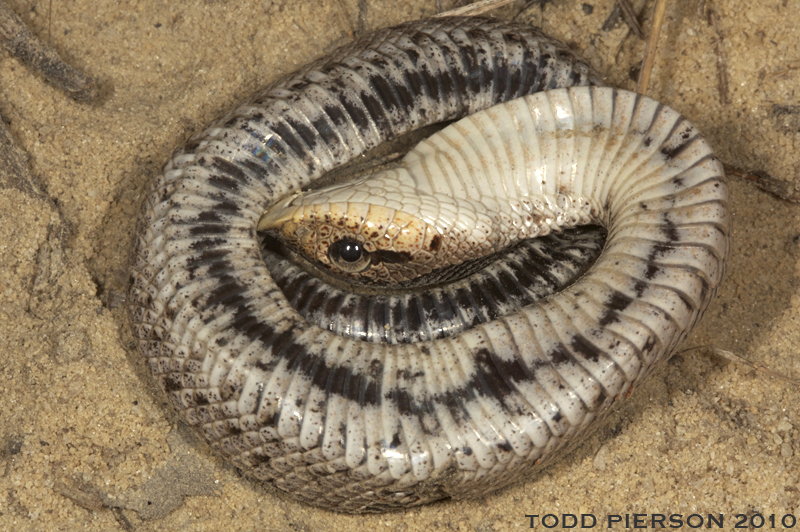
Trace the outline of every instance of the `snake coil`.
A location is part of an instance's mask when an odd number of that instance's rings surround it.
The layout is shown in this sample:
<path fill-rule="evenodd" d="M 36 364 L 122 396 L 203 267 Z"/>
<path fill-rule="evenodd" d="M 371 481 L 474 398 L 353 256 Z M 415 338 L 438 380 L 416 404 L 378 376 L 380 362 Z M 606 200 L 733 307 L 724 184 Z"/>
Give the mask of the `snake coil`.
<path fill-rule="evenodd" d="M 147 194 L 140 215 L 131 263 L 129 312 L 139 347 L 158 383 L 189 424 L 247 474 L 266 481 L 308 503 L 346 512 L 374 512 L 417 505 L 447 497 L 474 497 L 503 486 L 549 463 L 560 451 L 574 444 L 683 340 L 715 294 L 724 271 L 729 245 L 726 180 L 722 168 L 696 130 L 675 112 L 647 98 L 608 88 L 557 89 L 598 83 L 590 69 L 561 44 L 526 26 L 478 18 L 423 20 L 380 31 L 343 48 L 280 81 L 196 137 L 168 163 Z M 601 255 L 597 237 L 563 236 L 555 252 L 527 241 L 491 260 L 454 287 L 443 286 L 420 293 L 359 295 L 326 285 L 263 247 L 255 228 L 266 208 L 382 143 L 420 127 L 472 115 L 502 102 L 512 102 L 442 131 L 436 142 L 459 130 L 470 146 L 485 146 L 466 167 L 473 169 L 491 156 L 500 170 L 519 173 L 522 164 L 536 167 L 517 179 L 541 199 L 537 213 L 555 223 L 584 215 L 604 225 L 609 234 Z M 565 267 L 550 264 L 553 258 L 568 259 Z M 525 147 L 519 140 L 538 142 L 537 149 Z"/>

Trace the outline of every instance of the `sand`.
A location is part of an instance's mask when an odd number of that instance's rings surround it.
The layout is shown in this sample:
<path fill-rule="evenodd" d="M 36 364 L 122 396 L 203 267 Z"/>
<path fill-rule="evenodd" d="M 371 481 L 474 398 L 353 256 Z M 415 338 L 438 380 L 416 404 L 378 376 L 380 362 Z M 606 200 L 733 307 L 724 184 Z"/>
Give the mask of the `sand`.
<path fill-rule="evenodd" d="M 800 515 L 800 388 L 700 351 L 679 354 L 639 388 L 593 437 L 545 473 L 478 501 L 448 501 L 398 514 L 347 517 L 301 505 L 245 477 L 216 457 L 182 425 L 155 388 L 137 354 L 121 302 L 135 217 L 146 186 L 179 144 L 246 95 L 349 40 L 333 9 L 334 3 L 268 0 L 165 2 L 153 0 L 54 0 L 50 18 L 47 1 L 9 0 L 9 4 L 31 28 L 78 67 L 99 78 L 106 97 L 95 106 L 74 103 L 4 52 L 0 53 L 0 113 L 28 158 L 31 170 L 52 202 L 27 195 L 17 188 L 0 188 L 0 530 L 294 530 L 459 530 L 481 532 L 527 529 L 527 514 L 593 513 L 603 529 L 608 514 L 725 514 L 725 528 L 731 528 L 734 514 L 775 514 L 778 528 L 784 515 Z M 728 102 L 720 102 L 716 30 L 693 2 L 669 2 L 649 94 L 679 110 L 699 127 L 725 163 L 800 185 L 800 32 L 800 14 L 790 0 L 706 0 L 705 8 L 715 10 L 725 64 Z M 750 182 L 732 177 L 733 255 L 721 293 L 684 347 L 713 344 L 796 379 L 800 378 L 800 291 L 800 207 L 760 191 Z M 613 5 L 607 0 L 558 0 L 529 8 L 519 17 L 568 42 L 613 84 L 630 90 L 644 45 L 621 23 L 609 32 L 600 29 Z M 435 13 L 435 1 L 342 0 L 348 18 L 358 33 Z"/>

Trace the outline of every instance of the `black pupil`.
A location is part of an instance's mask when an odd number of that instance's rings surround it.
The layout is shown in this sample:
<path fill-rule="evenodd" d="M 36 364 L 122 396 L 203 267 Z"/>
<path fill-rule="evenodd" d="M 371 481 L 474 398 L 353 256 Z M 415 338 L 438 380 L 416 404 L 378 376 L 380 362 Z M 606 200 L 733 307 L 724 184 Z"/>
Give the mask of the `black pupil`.
<path fill-rule="evenodd" d="M 362 248 L 359 242 L 348 240 L 342 240 L 339 244 L 339 255 L 342 260 L 351 263 L 358 261 L 362 255 Z"/>

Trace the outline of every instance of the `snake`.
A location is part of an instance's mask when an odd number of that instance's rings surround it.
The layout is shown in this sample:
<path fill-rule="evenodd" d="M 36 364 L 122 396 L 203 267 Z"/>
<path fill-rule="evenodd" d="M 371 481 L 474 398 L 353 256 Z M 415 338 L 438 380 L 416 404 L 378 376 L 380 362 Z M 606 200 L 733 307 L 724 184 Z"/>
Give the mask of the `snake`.
<path fill-rule="evenodd" d="M 671 108 L 644 96 L 601 85 L 600 76 L 563 44 L 527 25 L 484 18 L 445 17 L 410 22 L 369 34 L 279 80 L 189 140 L 173 156 L 145 194 L 131 252 L 128 305 L 131 328 L 154 379 L 184 420 L 243 473 L 303 502 L 339 512 L 370 513 L 402 509 L 443 499 L 476 498 L 535 474 L 579 443 L 674 351 L 700 319 L 723 279 L 730 243 L 727 182 L 722 166 L 696 128 Z M 388 164 L 359 173 L 352 169 L 383 146 L 434 124 L 439 130 Z"/>

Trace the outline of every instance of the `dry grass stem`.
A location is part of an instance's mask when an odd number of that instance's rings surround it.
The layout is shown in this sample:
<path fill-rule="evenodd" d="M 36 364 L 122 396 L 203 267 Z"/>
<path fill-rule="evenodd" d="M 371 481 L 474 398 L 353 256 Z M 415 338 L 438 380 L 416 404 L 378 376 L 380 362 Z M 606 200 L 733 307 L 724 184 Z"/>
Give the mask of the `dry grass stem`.
<path fill-rule="evenodd" d="M 654 63 L 658 40 L 666 8 L 666 0 L 657 0 L 649 37 L 645 48 L 644 57 L 636 91 L 640 94 L 645 95 L 649 84 L 650 74 Z"/>
<path fill-rule="evenodd" d="M 783 200 L 795 203 L 800 203 L 800 191 L 790 182 L 781 179 L 775 178 L 762 171 L 747 171 L 725 164 L 724 168 L 727 175 L 742 178 L 753 183 L 759 188 L 774 195 Z"/>
<path fill-rule="evenodd" d="M 621 9 L 621 13 L 626 23 L 636 36 L 640 39 L 644 39 L 644 34 L 641 26 L 638 20 L 636 11 L 634 9 L 629 0 L 617 0 L 618 5 Z"/>
<path fill-rule="evenodd" d="M 720 103 L 724 105 L 730 103 L 727 78 L 727 69 L 723 45 L 723 39 L 718 22 L 718 18 L 713 10 L 708 9 L 708 23 L 713 26 L 717 36 L 716 41 L 717 68 L 718 78 L 718 88 Z"/>
<path fill-rule="evenodd" d="M 696 7 L 696 14 L 697 18 L 701 19 L 705 18 L 705 12 L 706 0 L 698 0 Z"/>
<path fill-rule="evenodd" d="M 336 10 L 335 8 L 337 18 L 340 24 L 351 40 L 355 38 L 355 33 L 350 22 L 344 5 L 341 0 L 335 0 L 336 6 Z"/>
<path fill-rule="evenodd" d="M 800 62 L 790 61 L 783 68 L 764 74 L 764 80 L 766 81 L 770 80 L 783 79 L 787 78 L 790 73 L 794 71 L 800 70 Z"/>
<path fill-rule="evenodd" d="M 75 69 L 65 63 L 54 49 L 42 42 L 32 34 L 19 18 L 4 2 L 0 1 L 0 46 L 5 46 L 11 54 L 41 74 L 58 88 L 77 101 L 86 103 L 94 100 L 98 95 L 97 86 L 94 79 Z"/>
<path fill-rule="evenodd" d="M 712 345 L 704 345 L 690 348 L 681 351 L 677 354 L 684 354 L 700 350 L 709 350 L 714 354 L 727 360 L 744 365 L 752 369 L 758 373 L 777 378 L 783 381 L 796 386 L 800 386 L 800 381 L 793 379 L 775 371 L 770 369 L 765 366 L 756 364 L 739 355 Z"/>
<path fill-rule="evenodd" d="M 616 24 L 621 14 L 621 7 L 617 3 L 600 29 L 607 32 L 611 30 Z"/>
<path fill-rule="evenodd" d="M 514 2 L 516 0 L 481 0 L 470 5 L 437 14 L 436 17 L 461 16 L 476 16 L 487 12 L 494 9 Z"/>

